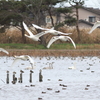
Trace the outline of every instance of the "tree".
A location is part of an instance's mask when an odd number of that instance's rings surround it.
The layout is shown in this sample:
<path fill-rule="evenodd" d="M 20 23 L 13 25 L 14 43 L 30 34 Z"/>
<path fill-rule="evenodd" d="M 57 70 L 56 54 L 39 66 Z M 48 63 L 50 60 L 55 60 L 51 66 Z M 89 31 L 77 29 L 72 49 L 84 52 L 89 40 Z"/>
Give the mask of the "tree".
<path fill-rule="evenodd" d="M 76 27 L 78 35 L 78 39 L 80 43 L 81 37 L 78 23 L 79 19 L 79 16 L 78 9 L 81 8 L 84 3 L 84 0 L 69 0 L 70 5 L 74 8 L 76 9 L 76 15 L 75 15 L 77 20 L 76 21 Z"/>
<path fill-rule="evenodd" d="M 22 21 L 23 21 L 26 10 L 25 5 L 24 7 L 23 2 L 19 1 L 15 1 L 9 0 L 11 1 L 0 1 L 0 25 L 3 25 L 4 26 L 3 29 L 7 29 L 5 28 L 12 26 L 10 25 L 15 26 L 20 26 L 22 29 L 22 37 L 24 44 L 26 41 L 24 35 L 23 26 L 22 25 Z"/>
<path fill-rule="evenodd" d="M 62 3 L 64 1 L 68 1 L 66 0 L 43 0 L 43 4 L 42 4 L 45 11 L 47 11 L 50 17 L 53 28 L 55 26 L 54 23 L 52 16 L 52 12 L 53 13 L 55 8 L 53 7 L 58 3 Z"/>
<path fill-rule="evenodd" d="M 51 19 L 52 26 L 54 26 L 53 18 L 52 17 L 52 13 L 55 11 L 51 9 L 55 7 L 52 7 L 58 3 L 59 2 L 64 1 L 66 0 L 28 0 L 27 3 L 28 1 L 28 5 L 25 4 L 29 13 L 32 14 L 33 18 L 33 22 L 38 25 L 40 26 L 41 25 L 45 25 L 46 24 L 45 21 L 45 15 L 47 12 L 50 17 Z M 44 40 L 44 36 L 42 36 L 41 39 L 41 44 L 46 45 L 45 38 Z M 40 32 L 38 29 L 38 34 Z"/>
<path fill-rule="evenodd" d="M 61 14 L 61 13 L 65 15 L 65 20 L 63 22 L 59 23 L 58 22 L 58 26 L 62 26 L 66 24 L 70 26 L 73 25 L 75 25 L 76 20 L 72 15 L 72 8 L 70 7 L 66 7 L 62 8 L 60 7 L 56 9 L 57 13 Z"/>

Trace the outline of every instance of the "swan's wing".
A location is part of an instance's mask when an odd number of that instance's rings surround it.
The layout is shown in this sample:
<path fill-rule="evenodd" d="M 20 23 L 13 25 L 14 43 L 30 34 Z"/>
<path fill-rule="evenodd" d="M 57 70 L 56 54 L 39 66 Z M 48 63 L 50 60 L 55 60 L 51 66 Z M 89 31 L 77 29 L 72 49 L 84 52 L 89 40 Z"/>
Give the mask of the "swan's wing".
<path fill-rule="evenodd" d="M 61 31 L 61 34 L 65 35 L 69 35 L 73 33 L 62 33 Z"/>
<path fill-rule="evenodd" d="M 68 36 L 65 36 L 69 39 L 70 39 L 75 49 L 76 49 L 76 46 L 73 40 L 71 40 L 73 39 Z"/>
<path fill-rule="evenodd" d="M 44 32 L 41 32 L 35 35 L 35 36 L 40 37 L 48 33 L 49 32 L 42 31 Z"/>
<path fill-rule="evenodd" d="M 47 46 L 47 48 L 49 48 L 53 42 L 54 42 L 59 39 L 59 36 L 55 36 L 53 37 L 52 37 Z"/>
<path fill-rule="evenodd" d="M 30 64 L 32 65 L 33 68 L 34 66 L 34 60 L 29 56 L 28 56 Z"/>
<path fill-rule="evenodd" d="M 99 25 L 100 27 L 100 23 L 95 23 L 91 29 L 89 33 L 89 34 L 93 32 Z"/>
<path fill-rule="evenodd" d="M 58 31 L 55 30 L 55 32 L 58 32 L 58 34 L 68 35 L 73 33 L 65 33 Z"/>
<path fill-rule="evenodd" d="M 5 52 L 3 53 L 9 54 L 9 52 L 2 48 L 0 48 L 0 51 Z"/>
<path fill-rule="evenodd" d="M 44 30 L 48 30 L 50 29 L 43 28 L 37 25 L 33 24 L 32 23 L 33 27 L 34 27 L 38 29 Z"/>
<path fill-rule="evenodd" d="M 30 34 L 31 37 L 33 35 L 31 31 L 28 29 L 27 25 L 23 22 L 24 29 Z"/>
<path fill-rule="evenodd" d="M 54 30 L 54 27 L 53 27 L 49 30 Z"/>
<path fill-rule="evenodd" d="M 33 24 L 32 23 L 33 27 L 34 27 L 38 29 L 45 30 L 46 31 L 50 30 L 54 30 L 54 27 L 50 28 L 52 29 L 43 28 L 37 25 Z"/>
<path fill-rule="evenodd" d="M 11 67 L 13 67 L 15 63 L 16 63 L 22 59 L 15 58 L 15 59 L 12 64 Z"/>

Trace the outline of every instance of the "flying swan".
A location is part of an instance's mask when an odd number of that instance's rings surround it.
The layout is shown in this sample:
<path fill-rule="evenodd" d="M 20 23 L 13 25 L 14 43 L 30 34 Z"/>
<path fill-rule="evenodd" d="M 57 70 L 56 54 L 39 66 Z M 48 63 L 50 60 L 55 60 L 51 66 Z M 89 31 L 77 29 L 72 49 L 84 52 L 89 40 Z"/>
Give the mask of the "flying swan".
<path fill-rule="evenodd" d="M 73 33 L 65 33 L 58 31 L 54 30 L 54 27 L 50 29 L 40 27 L 40 26 L 33 24 L 32 23 L 33 27 L 34 27 L 38 29 L 44 30 L 45 35 L 46 34 L 49 33 L 55 35 L 62 35 L 60 34 L 64 35 L 68 35 Z"/>
<path fill-rule="evenodd" d="M 100 27 L 100 21 L 96 21 L 98 22 L 95 22 L 89 33 L 89 34 L 93 32 L 99 25 Z"/>
<path fill-rule="evenodd" d="M 73 40 L 68 36 L 53 36 L 49 42 L 47 46 L 47 48 L 49 48 L 53 42 L 54 42 L 59 39 L 62 41 L 66 41 L 71 40 L 72 43 L 75 49 L 76 49 L 76 46 Z"/>
<path fill-rule="evenodd" d="M 5 52 L 3 53 L 9 54 L 9 52 L 2 48 L 0 48 L 0 51 Z"/>
<path fill-rule="evenodd" d="M 33 40 L 34 41 L 40 41 L 40 39 L 39 38 L 45 34 L 47 33 L 42 32 L 35 35 L 28 29 L 27 25 L 23 22 L 24 29 L 29 33 L 29 35 L 25 34 L 25 36 Z"/>
<path fill-rule="evenodd" d="M 20 60 L 27 61 L 28 59 L 30 63 L 33 70 L 34 64 L 34 60 L 28 55 L 22 55 L 20 56 L 15 56 L 14 55 L 15 59 L 12 64 L 11 67 L 14 66 L 15 63 Z"/>

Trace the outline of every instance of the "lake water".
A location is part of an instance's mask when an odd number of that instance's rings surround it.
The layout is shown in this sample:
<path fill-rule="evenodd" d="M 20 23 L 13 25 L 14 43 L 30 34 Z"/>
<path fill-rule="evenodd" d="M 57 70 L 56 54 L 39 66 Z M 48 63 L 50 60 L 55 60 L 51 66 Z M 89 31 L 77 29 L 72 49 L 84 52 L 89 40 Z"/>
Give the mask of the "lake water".
<path fill-rule="evenodd" d="M 29 61 L 21 61 L 17 62 L 12 68 L 11 66 L 14 59 L 13 57 L 9 57 L 3 56 L 4 57 L 0 57 L 0 100 L 44 100 L 100 100 L 100 61 L 99 57 L 35 57 L 31 57 L 33 58 L 35 62 L 35 66 L 34 73 L 32 73 L 32 83 L 29 82 L 30 70 L 25 70 L 26 67 L 30 66 L 30 65 Z M 12 82 L 13 78 L 12 78 L 14 70 L 16 73 L 15 75 L 18 79 L 20 76 L 20 70 L 22 70 L 25 72 L 21 75 L 23 75 L 23 82 L 21 83 L 17 82 L 16 84 L 12 84 Z M 42 70 L 43 80 L 43 82 L 39 82 L 39 73 L 40 69 Z M 43 69 L 44 67 L 48 67 L 52 62 L 53 69 Z M 9 84 L 6 83 L 7 73 L 8 70 L 9 72 Z M 72 66 L 75 66 L 76 69 L 67 69 Z"/>

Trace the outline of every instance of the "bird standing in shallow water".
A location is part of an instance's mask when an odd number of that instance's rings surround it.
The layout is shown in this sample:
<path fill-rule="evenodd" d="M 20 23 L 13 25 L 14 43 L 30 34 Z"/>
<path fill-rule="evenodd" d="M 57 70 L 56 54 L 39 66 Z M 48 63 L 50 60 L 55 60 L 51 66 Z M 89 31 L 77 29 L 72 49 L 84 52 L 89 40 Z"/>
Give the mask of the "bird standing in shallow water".
<path fill-rule="evenodd" d="M 70 67 L 67 68 L 69 69 L 76 69 L 75 64 L 74 62 L 74 65 Z"/>

